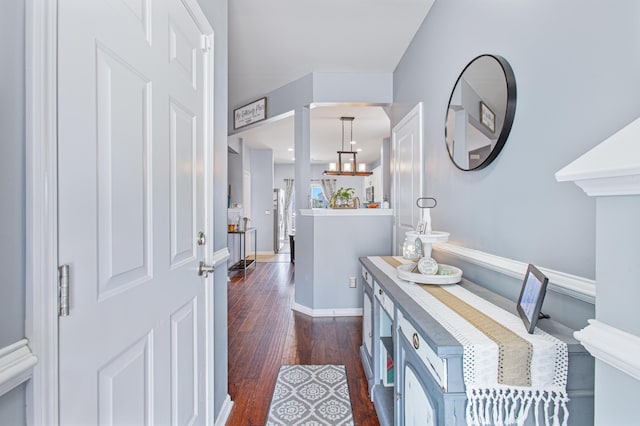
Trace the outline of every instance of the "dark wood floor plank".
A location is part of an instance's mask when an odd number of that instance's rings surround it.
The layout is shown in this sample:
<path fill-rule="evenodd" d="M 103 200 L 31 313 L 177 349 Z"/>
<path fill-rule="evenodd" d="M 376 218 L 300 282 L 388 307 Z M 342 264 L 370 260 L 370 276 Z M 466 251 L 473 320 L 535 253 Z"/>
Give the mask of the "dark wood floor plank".
<path fill-rule="evenodd" d="M 229 393 L 234 404 L 227 426 L 256 426 L 265 424 L 272 393 L 280 366 L 287 364 L 345 364 L 355 423 L 359 426 L 379 425 L 374 407 L 368 397 L 367 382 L 359 359 L 359 347 L 361 343 L 361 317 L 313 318 L 291 310 L 294 292 L 294 269 L 291 263 L 258 263 L 256 268 L 248 270 L 246 280 L 241 273 L 232 274 L 228 287 Z"/>

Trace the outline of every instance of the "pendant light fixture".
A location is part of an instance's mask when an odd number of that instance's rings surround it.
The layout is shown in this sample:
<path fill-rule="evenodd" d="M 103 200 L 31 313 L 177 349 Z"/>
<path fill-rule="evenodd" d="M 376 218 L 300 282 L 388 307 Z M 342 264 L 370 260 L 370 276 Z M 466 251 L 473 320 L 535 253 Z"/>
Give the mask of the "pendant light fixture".
<path fill-rule="evenodd" d="M 342 124 L 342 143 L 341 150 L 337 151 L 338 156 L 338 160 L 337 164 L 333 162 L 329 163 L 329 170 L 325 170 L 323 174 L 330 176 L 368 176 L 373 173 L 366 171 L 366 165 L 362 162 L 359 166 L 356 160 L 357 152 L 353 151 L 353 126 L 354 117 L 340 117 Z M 350 128 L 349 151 L 345 151 L 344 145 L 345 141 L 345 122 L 349 122 Z M 343 156 L 348 159 L 343 160 Z"/>

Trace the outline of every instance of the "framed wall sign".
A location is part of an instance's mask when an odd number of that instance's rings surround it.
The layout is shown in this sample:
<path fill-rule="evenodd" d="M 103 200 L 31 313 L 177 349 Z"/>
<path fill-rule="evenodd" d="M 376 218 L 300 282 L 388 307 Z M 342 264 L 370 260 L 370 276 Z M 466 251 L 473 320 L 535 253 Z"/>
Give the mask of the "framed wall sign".
<path fill-rule="evenodd" d="M 493 133 L 495 133 L 495 114 L 484 102 L 480 101 L 480 120 L 483 125 Z"/>
<path fill-rule="evenodd" d="M 262 98 L 257 100 L 234 110 L 234 130 L 266 119 L 267 113 L 267 97 Z"/>

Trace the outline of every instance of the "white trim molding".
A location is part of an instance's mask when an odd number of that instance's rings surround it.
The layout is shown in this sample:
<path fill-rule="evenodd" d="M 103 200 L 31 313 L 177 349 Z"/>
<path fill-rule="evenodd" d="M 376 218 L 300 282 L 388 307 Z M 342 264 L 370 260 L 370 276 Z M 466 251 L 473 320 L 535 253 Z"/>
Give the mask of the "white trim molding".
<path fill-rule="evenodd" d="M 215 421 L 214 426 L 224 426 L 228 420 L 234 403 L 231 399 L 229 394 L 227 394 L 221 408 L 219 413 Z"/>
<path fill-rule="evenodd" d="M 340 317 L 363 316 L 363 308 L 345 308 L 333 309 L 329 308 L 317 309 L 313 309 L 300 304 L 294 302 L 291 307 L 292 310 L 296 311 L 301 313 L 315 318 L 328 317 Z"/>
<path fill-rule="evenodd" d="M 594 196 L 640 195 L 640 146 L 637 142 L 640 137 L 640 118 L 638 118 L 562 169 L 555 174 L 556 180 L 560 182 L 572 181 L 585 191 L 587 195 Z"/>
<path fill-rule="evenodd" d="M 23 339 L 19 341 L 0 349 L 0 396 L 1 396 L 28 380 L 32 377 L 34 368 L 37 363 L 37 357 L 31 351 L 28 345 L 28 339 Z"/>
<path fill-rule="evenodd" d="M 225 247 L 219 250 L 218 250 L 213 253 L 213 264 L 216 268 L 217 267 L 221 264 L 227 261 L 230 256 L 230 253 L 227 247 Z"/>
<path fill-rule="evenodd" d="M 640 337 L 611 326 L 595 319 L 590 319 L 588 326 L 579 331 L 574 332 L 574 337 L 597 359 L 608 364 L 640 381 L 640 357 L 637 356 L 640 351 Z"/>
<path fill-rule="evenodd" d="M 57 0 L 26 0 L 25 5 L 25 49 L 26 72 L 25 81 L 26 97 L 26 241 L 25 330 L 28 346 L 39 362 L 33 370 L 32 379 L 27 382 L 26 401 L 27 425 L 58 424 L 58 367 L 57 258 L 57 92 Z"/>
<path fill-rule="evenodd" d="M 450 243 L 433 244 L 433 250 L 439 251 L 456 257 L 468 262 L 503 274 L 514 278 L 523 279 L 527 269 L 528 264 L 523 262 L 510 259 L 491 254 L 477 250 L 455 245 Z M 553 291 L 570 296 L 595 305 L 596 285 L 595 280 L 585 278 L 542 267 L 538 267 L 549 279 L 548 289 Z"/>

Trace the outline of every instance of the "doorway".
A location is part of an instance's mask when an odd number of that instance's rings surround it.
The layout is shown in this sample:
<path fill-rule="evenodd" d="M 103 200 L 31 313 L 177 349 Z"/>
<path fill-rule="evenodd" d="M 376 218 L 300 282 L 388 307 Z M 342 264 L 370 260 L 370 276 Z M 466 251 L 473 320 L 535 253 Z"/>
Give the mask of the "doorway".
<path fill-rule="evenodd" d="M 423 171 L 422 114 L 422 104 L 418 103 L 392 130 L 392 195 L 394 214 L 393 250 L 395 255 L 401 255 L 403 242 L 407 231 L 415 230 L 419 219 L 419 213 L 416 201 L 423 193 Z"/>

